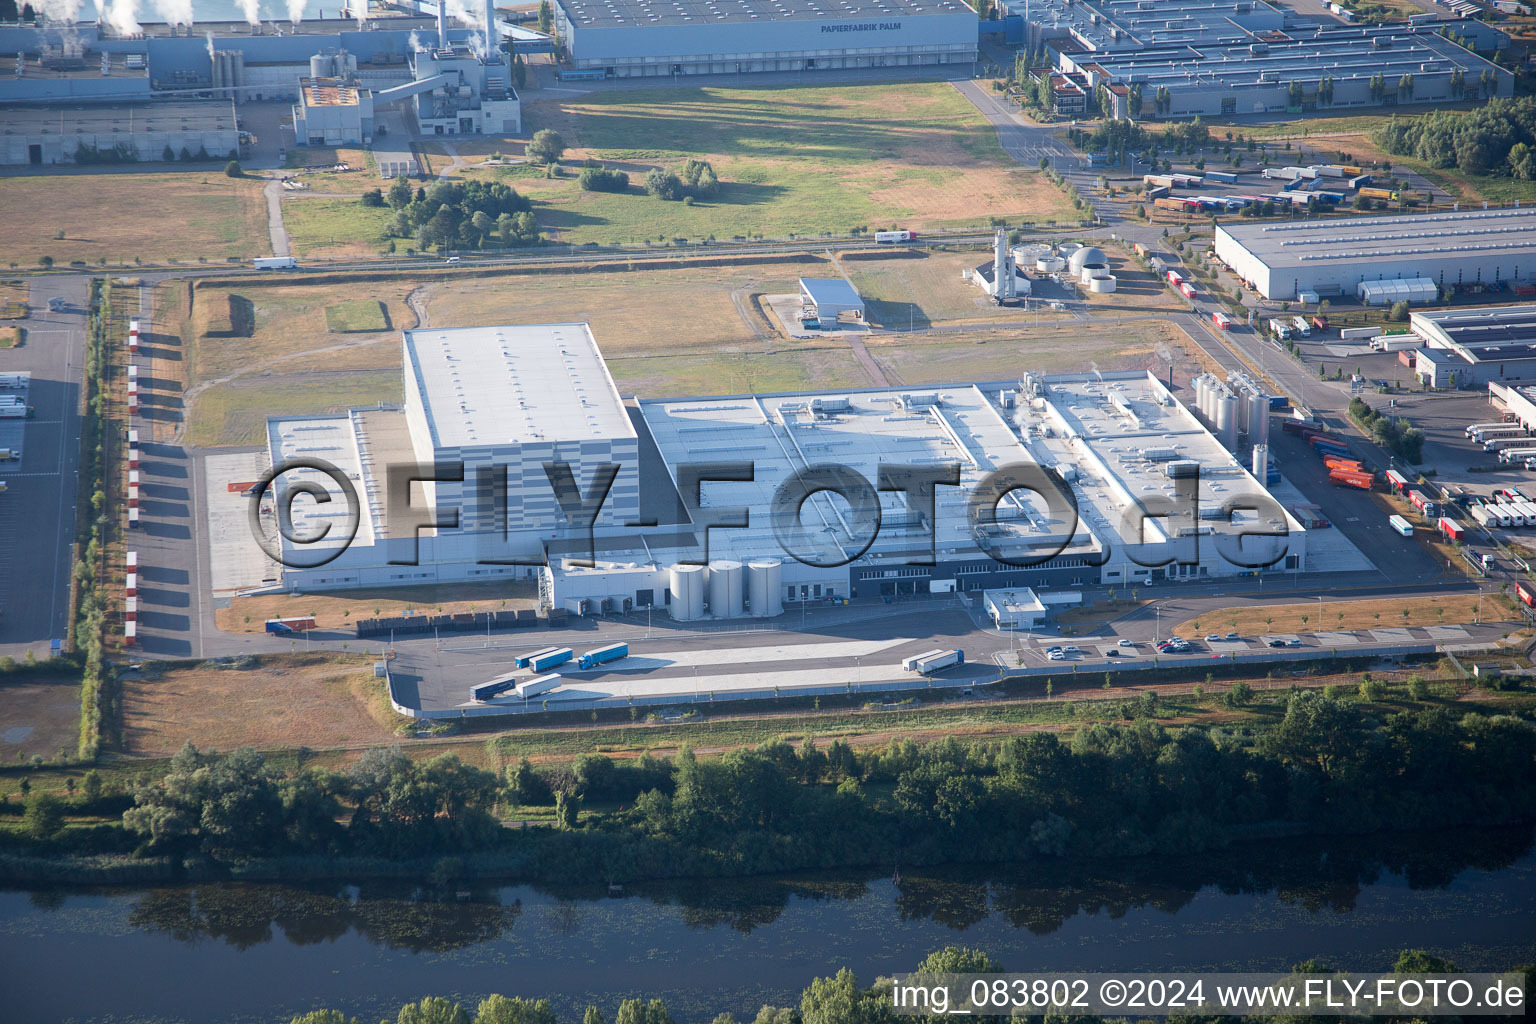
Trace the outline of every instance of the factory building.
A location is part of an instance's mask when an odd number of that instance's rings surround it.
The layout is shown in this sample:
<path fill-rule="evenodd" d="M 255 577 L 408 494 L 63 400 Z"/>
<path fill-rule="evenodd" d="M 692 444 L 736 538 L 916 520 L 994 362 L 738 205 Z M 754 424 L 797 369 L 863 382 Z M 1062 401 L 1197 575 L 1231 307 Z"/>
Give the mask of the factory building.
<path fill-rule="evenodd" d="M 1434 387 L 1480 387 L 1492 382 L 1536 379 L 1536 306 L 1466 308 L 1413 313 L 1410 318 L 1410 330 L 1425 343 L 1415 354 L 1414 373 L 1424 384 Z"/>
<path fill-rule="evenodd" d="M 373 141 L 374 103 L 370 92 L 345 79 L 337 78 L 302 78 L 300 82 L 300 99 L 293 109 L 295 140 L 300 145 L 325 145 L 368 144 Z"/>
<path fill-rule="evenodd" d="M 108 106 L 0 106 L 0 166 L 47 166 L 94 159 L 157 161 L 163 160 L 168 149 L 174 158 L 188 157 L 223 160 L 239 155 L 240 137 L 233 104 L 228 100 L 139 103 Z"/>
<path fill-rule="evenodd" d="M 779 0 L 556 0 L 554 11 L 558 35 L 569 51 L 569 65 L 574 73 L 611 77 L 633 77 L 966 64 L 975 62 L 979 40 L 976 12 L 960 0 L 849 0 L 820 7 L 816 3 L 787 5 Z"/>
<path fill-rule="evenodd" d="M 1264 0 L 1038 0 L 1028 5 L 1030 43 L 1045 43 L 1056 53 L 1055 68 L 1064 80 L 1092 92 L 1102 87 L 1113 117 L 1182 117 L 1319 111 L 1383 105 L 1421 105 L 1513 95 L 1513 74 L 1438 35 L 1442 22 L 1419 18 L 1409 25 L 1361 26 L 1300 20 L 1292 12 Z M 1472 21 L 1479 34 L 1477 46 L 1493 49 L 1508 41 L 1499 31 Z M 1459 20 L 1452 25 L 1460 33 L 1470 24 Z"/>
<path fill-rule="evenodd" d="M 577 611 L 654 606 L 682 619 L 776 613 L 783 603 L 899 594 L 1032 588 L 1042 592 L 1087 585 L 1305 569 L 1306 539 L 1300 527 L 1153 375 L 1140 372 L 1061 375 L 979 385 L 637 401 L 620 398 L 585 324 L 414 330 L 405 334 L 405 407 L 268 421 L 269 456 L 276 467 L 293 458 L 324 458 L 358 492 L 361 524 L 350 547 L 340 532 L 315 549 L 284 539 L 283 588 L 304 590 L 537 575 L 545 605 Z M 295 514 L 293 536 L 305 538 L 342 517 L 344 504 L 307 504 Z M 407 510 L 387 467 L 423 466 Z M 326 484 L 314 470 L 290 477 Z M 607 471 L 616 476 L 605 497 L 601 485 Z"/>
<path fill-rule="evenodd" d="M 439 8 L 436 19 L 395 13 L 358 22 L 348 18 L 322 21 L 184 26 L 149 25 L 142 33 L 124 37 L 99 24 L 45 23 L 41 27 L 0 25 L 0 106 L 90 103 L 129 104 L 173 97 L 184 102 L 200 95 L 235 101 L 293 100 L 298 144 L 354 144 L 370 142 L 375 108 L 409 99 L 420 131 L 427 134 L 509 134 L 521 132 L 520 104 L 513 87 L 511 65 L 498 47 L 487 46 L 485 24 L 495 24 L 498 38 L 510 30 L 499 24 L 493 5 L 487 1 L 477 13 L 460 12 L 472 27 L 459 27 Z"/>
<path fill-rule="evenodd" d="M 1214 252 L 1230 269 L 1268 300 L 1296 300 L 1302 291 L 1324 296 L 1355 295 L 1361 282 L 1426 279 L 1442 289 L 1503 283 L 1521 286 L 1536 275 L 1536 209 L 1472 210 L 1446 213 L 1286 222 L 1277 224 L 1219 225 L 1215 230 Z"/>
<path fill-rule="evenodd" d="M 798 282 L 800 289 L 802 303 L 813 317 L 825 326 L 834 325 L 845 316 L 854 321 L 861 323 L 866 321 L 866 308 L 864 302 L 853 285 L 844 279 L 800 278 Z"/>

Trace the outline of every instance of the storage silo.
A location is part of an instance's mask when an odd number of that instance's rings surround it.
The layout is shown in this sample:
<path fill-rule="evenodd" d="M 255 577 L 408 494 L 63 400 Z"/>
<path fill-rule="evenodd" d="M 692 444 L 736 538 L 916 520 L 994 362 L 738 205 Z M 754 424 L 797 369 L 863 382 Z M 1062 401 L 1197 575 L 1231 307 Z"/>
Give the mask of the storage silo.
<path fill-rule="evenodd" d="M 335 77 L 335 64 L 331 55 L 323 53 L 317 53 L 310 58 L 310 77 L 315 78 Z"/>
<path fill-rule="evenodd" d="M 1194 381 L 1196 392 L 1196 409 L 1200 417 L 1208 421 L 1210 417 L 1210 383 L 1207 375 L 1201 373 Z"/>
<path fill-rule="evenodd" d="M 1060 256 L 1047 254 L 1036 259 L 1035 267 L 1038 272 L 1047 273 L 1056 273 L 1062 271 L 1066 265 L 1066 261 Z"/>
<path fill-rule="evenodd" d="M 1267 444 L 1269 423 L 1268 396 L 1260 392 L 1252 392 L 1247 396 L 1248 400 L 1247 434 L 1249 443 L 1253 445 Z"/>
<path fill-rule="evenodd" d="M 749 587 L 752 617 L 774 617 L 783 613 L 782 563 L 776 558 L 755 559 L 748 563 Z"/>
<path fill-rule="evenodd" d="M 671 597 L 670 612 L 672 618 L 681 621 L 697 620 L 704 617 L 704 593 L 706 574 L 704 567 L 697 565 L 675 564 L 669 569 Z"/>
<path fill-rule="evenodd" d="M 1094 293 L 1114 293 L 1117 288 L 1117 277 L 1100 270 L 1085 271 L 1086 281 L 1090 291 Z"/>
<path fill-rule="evenodd" d="M 716 617 L 727 618 L 741 617 L 743 613 L 743 586 L 744 572 L 741 562 L 730 560 L 711 562 L 709 569 L 709 604 L 711 614 Z"/>
<path fill-rule="evenodd" d="M 1230 450 L 1236 448 L 1238 426 L 1237 399 L 1229 392 L 1225 393 L 1217 392 L 1214 401 L 1215 416 L 1214 421 L 1214 431 L 1219 441 Z"/>

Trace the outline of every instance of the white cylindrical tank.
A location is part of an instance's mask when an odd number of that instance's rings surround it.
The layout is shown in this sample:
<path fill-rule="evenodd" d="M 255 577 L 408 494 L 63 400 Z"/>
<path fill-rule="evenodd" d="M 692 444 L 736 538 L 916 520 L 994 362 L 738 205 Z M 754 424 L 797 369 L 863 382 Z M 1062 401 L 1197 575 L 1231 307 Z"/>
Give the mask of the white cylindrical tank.
<path fill-rule="evenodd" d="M 709 599 L 710 611 L 713 616 L 721 618 L 741 617 L 743 613 L 743 589 L 744 573 L 742 564 L 738 561 L 722 560 L 709 564 Z"/>
<path fill-rule="evenodd" d="M 1038 257 L 1035 263 L 1036 270 L 1043 273 L 1056 273 L 1064 269 L 1066 262 L 1062 257 L 1051 255 Z"/>
<path fill-rule="evenodd" d="M 1268 431 L 1269 421 L 1267 403 L 1267 396 L 1257 395 L 1250 398 L 1248 405 L 1248 417 L 1247 430 L 1249 443 L 1255 445 L 1266 444 L 1268 439 Z"/>
<path fill-rule="evenodd" d="M 314 78 L 334 77 L 334 61 L 329 54 L 317 53 L 310 58 L 310 75 Z"/>
<path fill-rule="evenodd" d="M 1195 378 L 1196 398 L 1196 409 L 1200 416 L 1208 420 L 1210 415 L 1210 392 L 1208 379 L 1204 373 Z"/>
<path fill-rule="evenodd" d="M 1235 448 L 1238 423 L 1235 397 L 1228 394 L 1217 394 L 1214 402 L 1215 412 L 1214 426 L 1216 435 L 1223 445 L 1230 449 Z"/>
<path fill-rule="evenodd" d="M 670 584 L 671 596 L 670 613 L 672 618 L 681 621 L 697 620 L 704 617 L 704 594 L 706 575 L 705 567 L 696 565 L 676 564 L 670 568 Z"/>
<path fill-rule="evenodd" d="M 755 617 L 773 617 L 783 613 L 782 563 L 776 558 L 755 559 L 748 564 L 751 615 Z"/>
<path fill-rule="evenodd" d="M 1095 293 L 1111 293 L 1116 291 L 1117 281 L 1113 275 L 1106 274 L 1101 271 L 1085 271 L 1085 275 L 1090 292 Z"/>

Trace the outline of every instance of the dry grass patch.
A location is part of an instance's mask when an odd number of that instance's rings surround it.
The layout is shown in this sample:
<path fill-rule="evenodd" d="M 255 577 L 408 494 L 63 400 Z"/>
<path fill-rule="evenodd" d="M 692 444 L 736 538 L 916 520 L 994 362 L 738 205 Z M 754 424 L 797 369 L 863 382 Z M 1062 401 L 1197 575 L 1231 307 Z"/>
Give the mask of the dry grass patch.
<path fill-rule="evenodd" d="M 213 662 L 126 674 L 121 678 L 124 751 L 140 757 L 173 754 L 189 740 L 204 748 L 229 749 L 245 745 L 263 748 L 327 747 L 388 742 L 393 736 L 394 723 L 378 719 L 371 691 L 383 691 L 384 681 L 373 677 L 370 658 L 301 654 L 242 659 L 249 667 L 223 667 Z"/>
<path fill-rule="evenodd" d="M 23 343 L 25 336 L 25 329 L 18 326 L 0 326 L 0 349 L 5 349 L 18 347 Z"/>
<path fill-rule="evenodd" d="M 1017 330 L 887 336 L 870 342 L 869 351 L 884 370 L 908 384 L 923 384 L 1015 379 L 1024 368 L 1040 372 L 1072 372 L 1096 363 L 1100 369 L 1151 369 L 1164 374 L 1170 354 L 1176 366 L 1188 369 L 1199 365 L 1184 344 L 1185 337 L 1170 325 L 1136 320 L 1114 325 L 1043 321 L 1037 326 L 1029 313 L 1018 315 Z"/>
<path fill-rule="evenodd" d="M 513 610 L 537 607 L 536 585 L 530 581 L 507 581 L 503 582 L 393 588 L 378 590 L 331 591 L 310 595 L 272 594 L 234 598 L 231 607 L 217 609 L 214 623 L 225 632 L 263 633 L 265 619 L 314 615 L 321 630 L 349 629 L 358 618 L 399 617 L 408 611 L 420 615 Z"/>
<path fill-rule="evenodd" d="M 645 270 L 603 274 L 555 274 L 506 279 L 449 281 L 428 286 L 423 293 L 432 323 L 463 326 L 515 323 L 589 322 L 606 356 L 758 351 L 769 326 L 753 311 L 752 296 L 797 291 L 796 277 L 831 272 L 824 264 L 809 263 L 802 265 L 756 265 Z"/>
<path fill-rule="evenodd" d="M 1180 623 L 1173 631 L 1186 636 L 1206 632 L 1235 631 L 1247 635 L 1461 624 L 1474 623 L 1479 613 L 1478 595 L 1456 594 L 1442 597 L 1330 602 L 1269 606 L 1252 606 L 1208 612 Z M 1481 622 L 1495 622 L 1515 619 L 1513 604 L 1504 596 L 1486 595 L 1481 599 Z"/>
<path fill-rule="evenodd" d="M 0 178 L 0 207 L 5 213 L 8 259 L 24 266 L 34 265 L 47 254 L 59 265 L 78 260 L 94 265 L 104 258 L 110 263 L 131 263 L 135 256 L 149 262 L 247 257 L 267 249 L 268 235 L 261 179 L 236 179 L 210 172 L 172 172 L 157 174 L 77 174 Z"/>

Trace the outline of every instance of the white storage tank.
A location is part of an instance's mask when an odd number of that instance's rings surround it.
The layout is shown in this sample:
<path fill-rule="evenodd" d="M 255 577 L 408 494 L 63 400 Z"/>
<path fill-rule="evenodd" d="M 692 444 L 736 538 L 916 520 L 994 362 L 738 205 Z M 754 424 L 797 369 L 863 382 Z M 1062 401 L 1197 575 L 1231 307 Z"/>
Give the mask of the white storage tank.
<path fill-rule="evenodd" d="M 671 617 L 681 622 L 704 618 L 704 595 L 706 572 L 703 566 L 695 565 L 675 564 L 670 568 Z"/>
<path fill-rule="evenodd" d="M 755 559 L 748 563 L 749 587 L 752 617 L 774 617 L 783 613 L 782 563 L 776 558 Z"/>
<path fill-rule="evenodd" d="M 709 603 L 711 615 L 721 618 L 734 618 L 743 616 L 743 591 L 744 572 L 741 562 L 730 560 L 722 560 L 709 564 Z"/>
<path fill-rule="evenodd" d="M 1086 269 L 1108 270 L 1109 262 L 1107 256 L 1098 247 L 1088 246 L 1075 250 L 1069 258 L 1068 265 L 1070 272 L 1074 275 L 1079 275 Z"/>
<path fill-rule="evenodd" d="M 1103 271 L 1085 271 L 1085 275 L 1089 275 L 1086 282 L 1091 293 L 1112 293 L 1116 291 L 1117 281 L 1114 275 L 1103 273 Z"/>
<path fill-rule="evenodd" d="M 1035 268 L 1038 272 L 1047 273 L 1056 273 L 1061 271 L 1066 267 L 1066 262 L 1062 257 L 1051 255 L 1045 255 L 1036 259 Z"/>
<path fill-rule="evenodd" d="M 1214 400 L 1214 432 L 1220 442 L 1230 450 L 1236 447 L 1238 420 L 1235 397 L 1228 394 L 1224 395 L 1218 393 Z"/>

